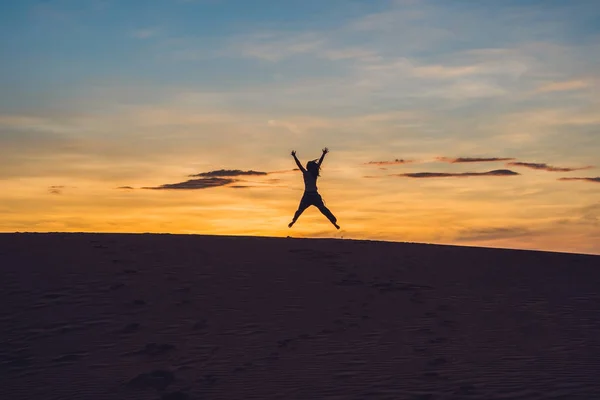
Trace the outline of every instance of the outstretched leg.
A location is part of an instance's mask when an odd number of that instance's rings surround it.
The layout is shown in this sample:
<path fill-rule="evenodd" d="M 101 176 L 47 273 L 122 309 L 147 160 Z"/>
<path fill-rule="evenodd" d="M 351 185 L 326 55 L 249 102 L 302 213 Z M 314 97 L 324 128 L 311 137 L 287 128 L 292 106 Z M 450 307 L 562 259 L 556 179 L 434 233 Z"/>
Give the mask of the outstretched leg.
<path fill-rule="evenodd" d="M 317 205 L 317 206 L 321 213 L 326 216 L 329 220 L 336 228 L 336 229 L 340 229 L 340 227 L 337 223 L 337 219 L 330 210 L 326 207 L 322 201 Z"/>
<path fill-rule="evenodd" d="M 289 228 L 291 228 L 300 216 L 310 205 L 310 203 L 305 202 L 303 197 L 300 203 L 298 209 L 295 213 L 293 219 L 288 225 Z"/>

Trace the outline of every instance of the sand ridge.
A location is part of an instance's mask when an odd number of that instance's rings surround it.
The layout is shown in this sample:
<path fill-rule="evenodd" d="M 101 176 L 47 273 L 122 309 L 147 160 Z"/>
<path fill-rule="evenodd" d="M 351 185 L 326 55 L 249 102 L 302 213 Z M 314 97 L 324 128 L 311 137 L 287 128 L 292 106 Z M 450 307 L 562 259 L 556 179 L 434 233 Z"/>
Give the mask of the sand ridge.
<path fill-rule="evenodd" d="M 382 242 L 315 239 L 228 237 L 190 235 L 56 234 L 0 234 L 0 277 L 2 284 L 0 307 L 0 386 L 4 398 L 172 399 L 600 399 L 600 291 L 600 256 Z"/>

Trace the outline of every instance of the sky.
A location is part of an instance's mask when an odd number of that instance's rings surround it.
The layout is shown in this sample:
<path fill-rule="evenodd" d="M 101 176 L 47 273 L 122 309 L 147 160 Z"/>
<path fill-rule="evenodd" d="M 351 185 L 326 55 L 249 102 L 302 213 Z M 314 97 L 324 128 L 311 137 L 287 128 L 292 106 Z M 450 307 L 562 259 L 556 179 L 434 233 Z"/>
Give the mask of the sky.
<path fill-rule="evenodd" d="M 600 3 L 596 0 L 481 0 L 285 0 L 19 0 L 0 3 L 0 232 L 146 232 L 309 237 L 385 240 L 600 254 Z M 312 206 L 292 228 L 287 227 L 303 193 L 303 181 L 289 153 L 294 149 L 303 163 L 319 157 L 324 146 L 329 148 L 317 186 L 342 228 L 339 232 Z"/>

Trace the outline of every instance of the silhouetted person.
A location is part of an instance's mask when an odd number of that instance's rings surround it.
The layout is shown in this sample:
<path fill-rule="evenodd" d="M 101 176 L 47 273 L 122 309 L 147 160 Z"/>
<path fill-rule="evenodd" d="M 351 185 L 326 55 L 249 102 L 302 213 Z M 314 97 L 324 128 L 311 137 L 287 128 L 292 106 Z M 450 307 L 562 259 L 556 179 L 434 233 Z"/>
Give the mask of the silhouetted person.
<path fill-rule="evenodd" d="M 322 156 L 317 160 L 313 160 L 308 162 L 305 169 L 296 156 L 296 152 L 292 150 L 291 154 L 303 175 L 305 187 L 304 193 L 297 210 L 291 222 L 288 226 L 291 228 L 300 216 L 309 206 L 314 205 L 320 210 L 322 214 L 326 216 L 333 225 L 338 229 L 341 229 L 337 224 L 337 219 L 325 205 L 318 191 L 316 183 L 323 160 L 329 150 L 325 147 L 322 151 Z"/>

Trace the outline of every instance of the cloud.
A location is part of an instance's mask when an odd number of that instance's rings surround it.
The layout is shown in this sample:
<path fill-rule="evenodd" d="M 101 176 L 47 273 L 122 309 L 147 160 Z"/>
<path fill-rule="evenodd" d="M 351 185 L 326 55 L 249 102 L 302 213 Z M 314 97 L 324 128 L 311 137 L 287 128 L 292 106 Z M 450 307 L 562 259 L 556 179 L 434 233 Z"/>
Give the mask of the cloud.
<path fill-rule="evenodd" d="M 487 227 L 483 228 L 479 228 L 467 229 L 460 232 L 456 240 L 461 241 L 487 241 L 499 239 L 518 237 L 530 234 L 530 230 L 523 227 Z"/>
<path fill-rule="evenodd" d="M 313 32 L 309 32 L 291 35 L 280 32 L 272 32 L 270 33 L 261 33 L 243 37 L 233 41 L 230 51 L 240 54 L 245 57 L 255 58 L 266 61 L 273 62 L 278 62 L 285 58 L 303 54 L 319 52 L 323 50 L 325 41 L 323 37 Z"/>
<path fill-rule="evenodd" d="M 553 82 L 544 84 L 540 86 L 537 90 L 538 93 L 561 92 L 566 91 L 571 91 L 583 89 L 587 88 L 593 85 L 593 83 L 588 81 L 580 80 L 568 80 L 570 81 Z"/>
<path fill-rule="evenodd" d="M 560 178 L 557 180 L 564 181 L 586 181 L 596 183 L 600 183 L 600 177 L 563 177 L 565 178 Z"/>
<path fill-rule="evenodd" d="M 58 195 L 62 194 L 63 190 L 66 187 L 64 186 L 50 186 L 48 189 L 49 193 L 56 195 Z"/>
<path fill-rule="evenodd" d="M 436 160 L 449 163 L 469 163 L 484 162 L 488 162 L 507 161 L 514 160 L 514 158 L 503 158 L 493 157 L 489 158 L 481 157 L 463 157 L 455 158 L 441 157 L 437 157 Z"/>
<path fill-rule="evenodd" d="M 165 184 L 155 187 L 143 187 L 143 189 L 162 190 L 193 190 L 211 188 L 223 186 L 227 185 L 238 181 L 234 179 L 226 178 L 211 177 L 209 178 L 203 178 L 188 180 L 184 182 L 177 183 L 171 184 Z"/>
<path fill-rule="evenodd" d="M 510 170 L 501 169 L 503 170 L 496 170 L 485 172 L 476 172 L 454 173 L 423 172 L 415 173 L 396 174 L 391 176 L 398 176 L 414 178 L 435 178 L 458 177 L 487 176 L 511 176 L 520 175 L 520 174 Z"/>
<path fill-rule="evenodd" d="M 204 172 L 187 176 L 198 178 L 181 182 L 169 184 L 165 184 L 153 187 L 142 187 L 142 189 L 161 190 L 191 190 L 204 189 L 225 186 L 236 189 L 256 187 L 262 187 L 254 185 L 231 185 L 229 184 L 246 181 L 233 178 L 240 176 L 264 176 L 272 174 L 285 173 L 298 170 L 299 169 L 268 172 L 249 170 L 248 171 L 238 170 L 221 169 L 207 172 Z M 271 184 L 280 182 L 280 179 L 274 178 L 265 181 L 264 183 Z M 129 186 L 121 186 L 116 189 L 130 190 L 135 188 Z"/>
<path fill-rule="evenodd" d="M 399 165 L 411 163 L 413 162 L 412 160 L 396 159 L 392 161 L 371 161 L 364 164 L 366 165 Z"/>
<path fill-rule="evenodd" d="M 543 163 L 538 163 L 516 162 L 511 162 L 506 165 L 515 166 L 520 166 L 538 170 L 543 170 L 553 172 L 568 172 L 593 168 L 591 166 L 581 167 L 576 168 L 562 167 L 556 167 Z"/>
<path fill-rule="evenodd" d="M 266 172 L 256 171 L 250 170 L 246 171 L 238 170 L 228 170 L 223 169 L 219 170 L 212 171 L 199 173 L 200 174 L 188 175 L 191 177 L 224 177 L 245 176 L 263 176 L 269 174 Z"/>
<path fill-rule="evenodd" d="M 156 36 L 158 33 L 158 29 L 147 28 L 145 29 L 140 29 L 134 30 L 131 34 L 132 37 L 139 39 L 147 39 Z"/>

